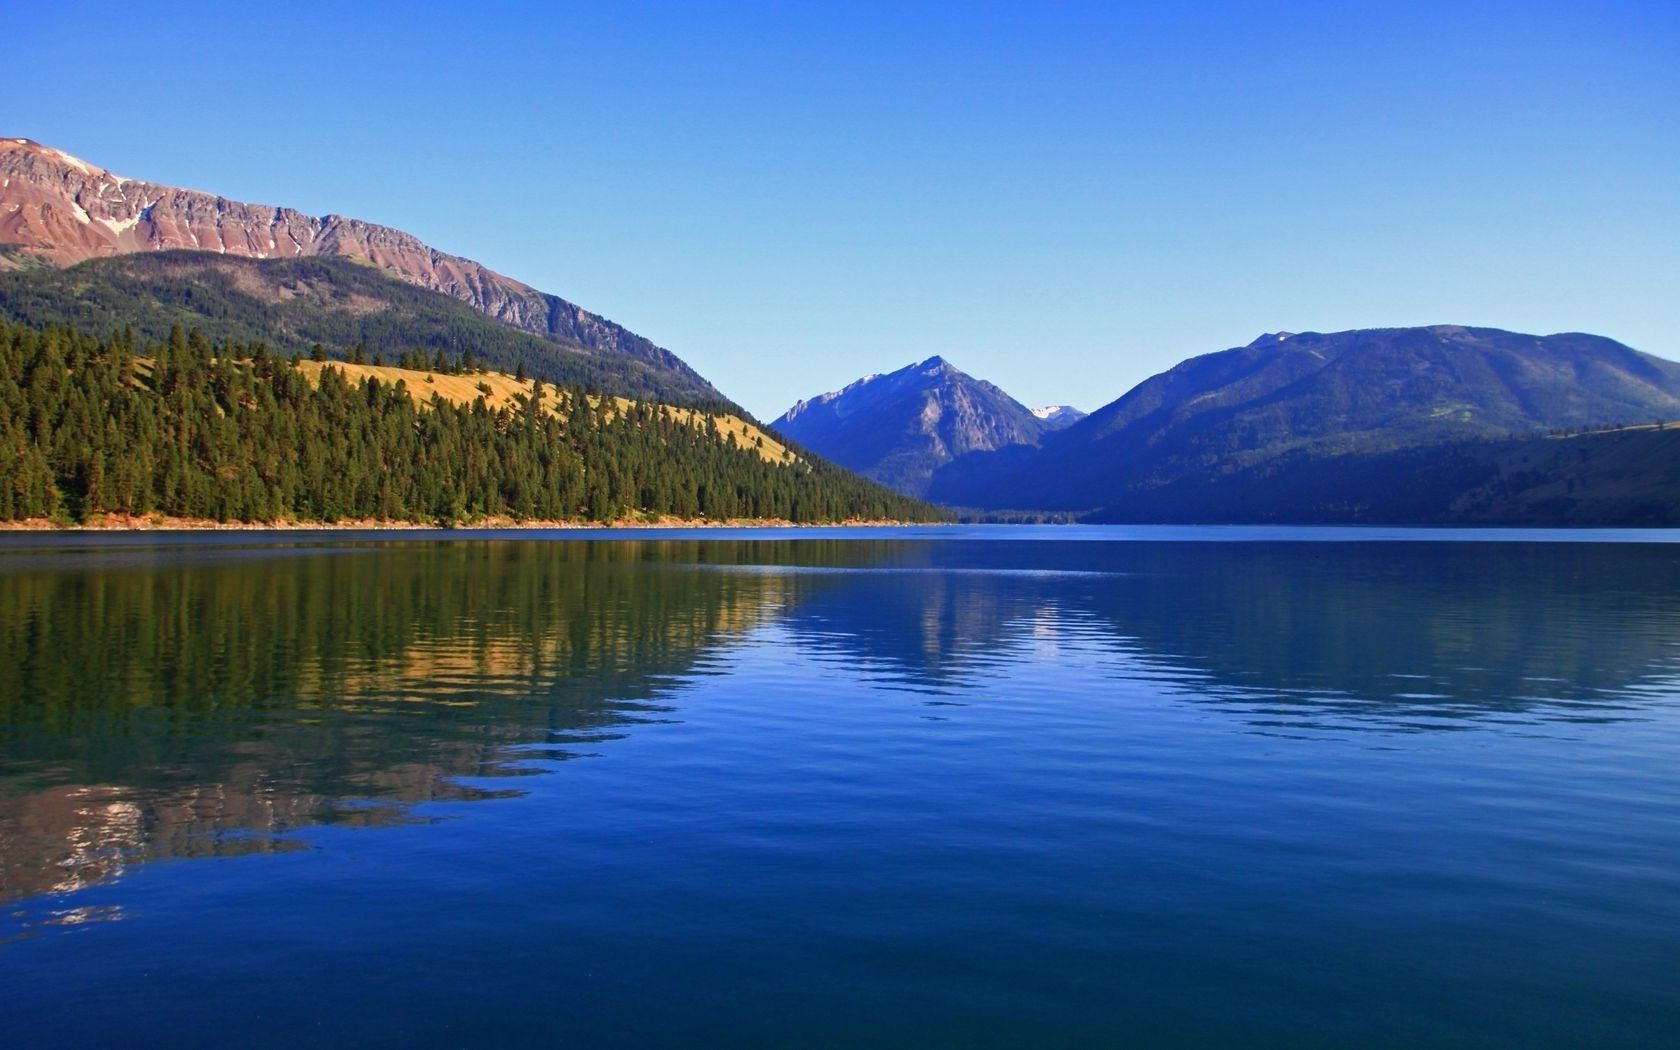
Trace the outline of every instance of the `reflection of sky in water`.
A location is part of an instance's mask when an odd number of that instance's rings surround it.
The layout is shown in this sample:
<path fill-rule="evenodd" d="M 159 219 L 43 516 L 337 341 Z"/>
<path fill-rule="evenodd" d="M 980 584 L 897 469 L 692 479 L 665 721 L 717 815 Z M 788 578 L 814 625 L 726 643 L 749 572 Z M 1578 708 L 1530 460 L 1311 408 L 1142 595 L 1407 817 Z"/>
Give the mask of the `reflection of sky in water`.
<path fill-rule="evenodd" d="M 26 553 L 14 543 L 0 559 L 0 743 L 0 897 L 62 903 L 150 858 L 222 858 L 299 849 L 307 828 L 401 824 L 420 806 L 523 795 L 516 781 L 579 757 L 611 756 L 616 743 L 649 727 L 707 718 L 691 697 L 702 682 L 720 678 L 773 704 L 778 687 L 849 699 L 873 693 L 911 705 L 917 719 L 957 728 L 981 706 L 1006 714 L 1024 740 L 1080 707 L 1124 703 L 1210 713 L 1241 732 L 1290 738 L 1403 737 L 1440 730 L 1567 735 L 1598 724 L 1666 718 L 1674 698 L 1680 566 L 1663 546 L 1490 544 L 885 543 L 845 536 L 792 542 L 275 544 Z M 757 683 L 737 663 L 759 647 L 801 654 L 809 680 Z M 121 906 L 28 906 L 27 928 L 116 917 Z"/>
<path fill-rule="evenodd" d="M 608 543 L 444 542 L 181 545 L 33 555 L 0 541 L 0 1037 L 20 1045 L 98 1045 L 156 1030 L 184 1044 L 337 1042 L 393 1045 L 710 1042 L 887 1044 L 1278 1045 L 1438 1045 L 1493 1034 L 1509 1045 L 1660 1045 L 1680 1007 L 1669 975 L 1680 924 L 1674 755 L 1680 747 L 1680 548 L 1653 544 L 1099 542 L 1114 531 L 1070 530 L 1082 542 L 928 540 L 880 542 L 878 533 Z"/>

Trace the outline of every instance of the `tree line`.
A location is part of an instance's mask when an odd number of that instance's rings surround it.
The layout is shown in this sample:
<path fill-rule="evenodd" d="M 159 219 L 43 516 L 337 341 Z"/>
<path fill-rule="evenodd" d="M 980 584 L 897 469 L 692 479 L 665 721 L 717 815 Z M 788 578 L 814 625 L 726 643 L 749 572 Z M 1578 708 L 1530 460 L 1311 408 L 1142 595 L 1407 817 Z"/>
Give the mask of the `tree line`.
<path fill-rule="evenodd" d="M 353 380 L 329 364 L 312 379 L 291 358 L 272 355 L 263 343 L 212 342 L 199 331 L 175 328 L 164 342 L 142 344 L 129 329 L 101 339 L 65 326 L 32 327 L 0 323 L 0 520 L 47 518 L 77 522 L 102 513 L 203 518 L 220 522 L 335 521 L 366 518 L 454 524 L 489 518 L 605 521 L 638 514 L 815 522 L 861 519 L 928 520 L 940 512 L 819 460 L 774 465 L 709 424 L 696 427 L 661 406 L 638 402 L 623 411 L 581 389 L 539 385 L 512 405 L 454 404 L 437 395 L 417 400 L 403 381 Z"/>

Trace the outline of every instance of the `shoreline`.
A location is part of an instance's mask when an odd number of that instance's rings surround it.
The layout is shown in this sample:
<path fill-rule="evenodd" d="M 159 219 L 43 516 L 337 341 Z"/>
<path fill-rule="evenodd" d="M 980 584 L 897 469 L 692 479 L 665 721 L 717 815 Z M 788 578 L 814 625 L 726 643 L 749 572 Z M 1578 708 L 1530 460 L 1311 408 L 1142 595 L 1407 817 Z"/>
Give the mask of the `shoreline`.
<path fill-rule="evenodd" d="M 283 520 L 268 522 L 230 522 L 159 515 L 98 515 L 86 522 L 76 523 L 39 518 L 0 522 L 0 533 L 145 532 L 273 532 L 358 531 L 425 532 L 487 530 L 516 531 L 687 529 L 886 527 L 950 524 L 946 522 L 921 522 L 884 519 L 861 519 L 798 523 L 783 519 L 689 519 L 672 517 L 615 519 L 611 521 L 541 520 L 492 517 L 448 524 L 372 519 L 344 519 L 334 522 Z"/>

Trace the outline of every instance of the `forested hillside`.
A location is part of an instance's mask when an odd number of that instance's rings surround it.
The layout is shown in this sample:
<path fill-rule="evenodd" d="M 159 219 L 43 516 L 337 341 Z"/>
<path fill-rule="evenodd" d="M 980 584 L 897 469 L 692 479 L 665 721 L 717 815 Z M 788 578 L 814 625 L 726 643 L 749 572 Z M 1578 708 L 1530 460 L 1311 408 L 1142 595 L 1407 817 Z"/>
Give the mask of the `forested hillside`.
<path fill-rule="evenodd" d="M 1607 338 L 1579 333 L 1537 335 L 1447 325 L 1431 327 L 1266 335 L 1243 347 L 1192 358 L 1146 381 L 1024 456 L 1017 448 L 960 458 L 940 470 L 926 494 L 953 505 L 1077 512 L 1149 506 L 1177 515 L 1162 493 L 1199 502 L 1206 484 L 1223 484 L 1227 474 L 1253 476 L 1282 459 L 1331 463 L 1348 454 L 1368 455 L 1451 442 L 1486 441 L 1565 428 L 1588 429 L 1680 419 L 1680 363 L 1639 352 Z"/>
<path fill-rule="evenodd" d="M 132 326 L 141 341 L 165 341 L 174 327 L 198 328 L 213 342 L 265 343 L 277 354 L 307 354 L 319 343 L 330 357 L 343 359 L 356 348 L 388 359 L 417 350 L 457 357 L 470 350 L 483 366 L 510 372 L 520 369 L 545 380 L 638 399 L 701 406 L 729 406 L 723 396 L 679 360 L 653 348 L 645 360 L 622 353 L 543 337 L 496 322 L 465 302 L 400 280 L 371 265 L 340 258 L 251 259 L 189 250 L 90 260 L 64 270 L 38 268 L 0 274 L 0 318 L 38 327 L 64 322 L 87 332 L 109 332 Z"/>
<path fill-rule="evenodd" d="M 514 398 L 461 404 L 372 376 L 355 383 L 341 370 L 272 356 L 263 344 L 220 343 L 177 329 L 163 343 L 144 343 L 127 331 L 102 340 L 59 325 L 43 329 L 0 323 L 0 520 L 156 514 L 231 522 L 385 520 L 456 523 L 486 518 L 610 520 L 640 514 L 714 518 L 775 518 L 804 522 L 889 518 L 927 520 L 939 512 L 817 459 L 773 462 L 720 425 L 664 405 L 617 402 L 539 383 Z"/>
<path fill-rule="evenodd" d="M 1200 474 L 1156 488 L 1130 492 L 1126 499 L 1082 517 L 1088 522 L 1611 526 L 1680 526 L 1680 425 L 1646 425 L 1607 430 L 1425 445 L 1389 451 L 1323 456 L 1304 451 L 1244 469 Z"/>

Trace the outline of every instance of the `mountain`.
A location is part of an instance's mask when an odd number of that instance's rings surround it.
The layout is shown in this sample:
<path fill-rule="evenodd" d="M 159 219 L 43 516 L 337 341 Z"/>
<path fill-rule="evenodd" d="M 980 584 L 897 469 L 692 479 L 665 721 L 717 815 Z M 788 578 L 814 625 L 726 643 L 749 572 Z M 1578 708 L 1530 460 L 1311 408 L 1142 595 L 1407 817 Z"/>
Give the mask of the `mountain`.
<path fill-rule="evenodd" d="M 1069 405 L 1050 405 L 1032 409 L 1032 414 L 1041 421 L 1047 431 L 1064 429 L 1085 418 L 1089 414 Z"/>
<path fill-rule="evenodd" d="M 839 390 L 798 402 L 771 425 L 773 429 L 816 452 L 905 494 L 918 496 L 925 492 L 936 469 L 960 456 L 1012 447 L 1036 445 L 1047 430 L 1045 422 L 996 386 L 963 373 L 937 355 L 891 373 L 867 376 Z"/>
<path fill-rule="evenodd" d="M 108 333 L 130 327 L 141 341 L 165 341 L 173 328 L 198 329 L 214 342 L 266 343 L 270 350 L 286 355 L 309 354 L 316 343 L 342 359 L 354 347 L 393 361 L 414 350 L 454 360 L 469 349 L 480 365 L 634 399 L 689 405 L 728 406 L 715 390 L 689 371 L 664 368 L 624 354 L 585 350 L 500 324 L 461 300 L 404 282 L 375 267 L 344 258 L 314 257 L 264 260 L 203 252 L 173 250 L 88 260 L 67 269 L 31 268 L 0 274 L 0 316 L 38 328 L 64 322 L 88 332 Z"/>
<path fill-rule="evenodd" d="M 1367 455 L 1438 443 L 1494 439 L 1564 428 L 1591 428 L 1680 418 L 1680 366 L 1598 336 L 1572 333 L 1538 337 L 1486 328 L 1434 327 L 1265 335 L 1247 346 L 1193 358 L 1145 382 L 1044 443 L 1037 452 L 969 456 L 939 471 L 927 493 L 938 501 L 968 506 L 1100 513 L 1101 518 L 1128 518 L 1131 504 L 1160 515 L 1166 492 L 1189 493 L 1288 456 L 1321 472 L 1335 469 L 1336 456 Z"/>
<path fill-rule="evenodd" d="M 0 138 L 0 269 L 71 266 L 86 260 L 138 253 L 184 250 L 255 259 L 344 258 L 376 267 L 401 281 L 460 300 L 503 325 L 541 337 L 566 348 L 608 359 L 622 356 L 669 375 L 673 386 L 693 388 L 701 399 L 721 400 L 721 395 L 675 355 L 644 338 L 575 305 L 490 270 L 479 263 L 433 249 L 409 233 L 339 215 L 309 216 L 288 208 L 238 202 L 207 193 L 125 178 L 27 138 Z"/>

